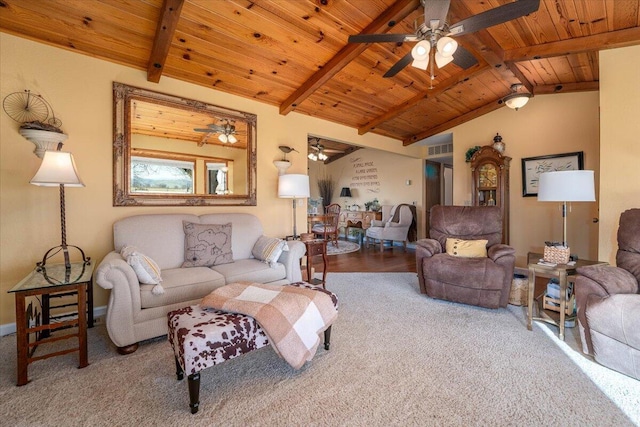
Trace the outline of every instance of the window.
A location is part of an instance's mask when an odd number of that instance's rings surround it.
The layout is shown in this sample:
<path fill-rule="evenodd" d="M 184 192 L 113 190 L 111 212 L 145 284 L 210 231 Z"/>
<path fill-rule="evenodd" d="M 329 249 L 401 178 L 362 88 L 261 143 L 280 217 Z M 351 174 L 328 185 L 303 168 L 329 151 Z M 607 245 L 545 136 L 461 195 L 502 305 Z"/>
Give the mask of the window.
<path fill-rule="evenodd" d="M 130 192 L 135 193 L 155 193 L 194 194 L 194 162 L 159 158 L 133 156 L 131 159 L 131 169 Z"/>

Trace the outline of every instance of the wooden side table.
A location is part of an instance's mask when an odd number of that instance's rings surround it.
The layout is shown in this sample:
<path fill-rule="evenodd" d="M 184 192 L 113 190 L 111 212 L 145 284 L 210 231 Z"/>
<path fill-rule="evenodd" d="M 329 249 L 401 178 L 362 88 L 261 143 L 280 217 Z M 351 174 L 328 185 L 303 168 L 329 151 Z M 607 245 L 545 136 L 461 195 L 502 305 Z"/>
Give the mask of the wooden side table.
<path fill-rule="evenodd" d="M 314 240 L 303 241 L 306 247 L 307 259 L 307 282 L 316 285 L 322 285 L 325 290 L 326 288 L 327 258 L 327 241 L 323 239 L 312 239 Z M 312 263 L 313 257 L 321 254 L 323 261 L 323 274 L 321 279 L 312 278 Z"/>
<path fill-rule="evenodd" d="M 63 264 L 55 264 L 37 268 L 9 291 L 15 295 L 16 307 L 17 361 L 17 386 L 28 384 L 28 365 L 35 361 L 78 351 L 79 355 L 79 369 L 88 366 L 87 337 L 87 299 L 92 300 L 92 294 L 87 288 L 92 286 L 93 264 L 80 262 L 71 264 L 71 268 L 66 270 Z M 51 295 L 59 293 L 73 294 L 77 292 L 77 318 L 51 323 L 48 302 Z M 43 314 L 42 325 L 29 326 L 26 311 L 26 297 L 42 295 L 43 303 Z M 66 339 L 78 337 L 78 346 L 59 351 L 38 356 L 34 356 L 35 350 L 38 345 Z M 77 326 L 77 332 L 50 337 L 51 331 L 67 328 Z M 35 340 L 30 342 L 30 334 L 35 334 Z M 91 300 L 89 306 L 94 306 Z"/>
<path fill-rule="evenodd" d="M 543 254 L 535 253 L 528 253 L 528 267 L 529 271 L 528 280 L 528 309 L 527 326 L 528 330 L 532 330 L 532 320 L 542 321 L 559 327 L 559 339 L 564 340 L 565 336 L 566 302 L 567 278 L 571 275 L 575 275 L 577 268 L 582 266 L 598 264 L 606 264 L 605 262 L 585 260 L 578 260 L 574 265 L 560 264 L 553 266 L 538 264 L 539 260 L 543 258 Z M 559 313 L 549 313 L 542 318 L 542 314 L 547 312 L 542 307 L 538 306 L 539 317 L 533 317 L 535 279 L 536 275 L 545 278 L 556 278 L 559 280 L 560 294 L 560 309 Z"/>

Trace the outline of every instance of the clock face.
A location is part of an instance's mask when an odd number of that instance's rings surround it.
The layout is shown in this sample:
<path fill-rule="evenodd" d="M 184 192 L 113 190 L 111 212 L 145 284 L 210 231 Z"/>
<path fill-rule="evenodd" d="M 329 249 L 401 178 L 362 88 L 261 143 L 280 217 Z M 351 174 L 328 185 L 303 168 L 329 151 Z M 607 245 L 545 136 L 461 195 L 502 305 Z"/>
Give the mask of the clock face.
<path fill-rule="evenodd" d="M 479 172 L 479 187 L 497 187 L 497 171 L 494 165 L 490 164 L 485 164 L 480 167 Z"/>

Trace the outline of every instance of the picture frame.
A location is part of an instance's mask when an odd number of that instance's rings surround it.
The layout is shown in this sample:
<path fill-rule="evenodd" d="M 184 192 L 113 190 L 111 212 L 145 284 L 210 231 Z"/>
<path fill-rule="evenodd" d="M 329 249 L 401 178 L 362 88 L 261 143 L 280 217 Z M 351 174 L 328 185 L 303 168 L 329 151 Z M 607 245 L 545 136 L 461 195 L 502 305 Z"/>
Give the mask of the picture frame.
<path fill-rule="evenodd" d="M 522 158 L 522 175 L 523 197 L 530 197 L 537 196 L 538 190 L 539 175 L 544 172 L 574 170 L 584 170 L 584 152 L 576 152 L 556 154 L 526 158 Z"/>

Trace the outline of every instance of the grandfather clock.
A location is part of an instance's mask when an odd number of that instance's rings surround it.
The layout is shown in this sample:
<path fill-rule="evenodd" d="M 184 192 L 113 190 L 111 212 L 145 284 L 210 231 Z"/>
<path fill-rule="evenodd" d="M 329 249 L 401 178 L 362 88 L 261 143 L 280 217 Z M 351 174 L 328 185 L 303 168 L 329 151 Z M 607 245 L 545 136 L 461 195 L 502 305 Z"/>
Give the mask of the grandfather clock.
<path fill-rule="evenodd" d="M 498 206 L 501 208 L 503 225 L 502 242 L 508 245 L 509 241 L 509 166 L 511 158 L 504 156 L 492 146 L 484 146 L 475 152 L 470 161 L 472 173 L 472 204 L 475 206 Z"/>

